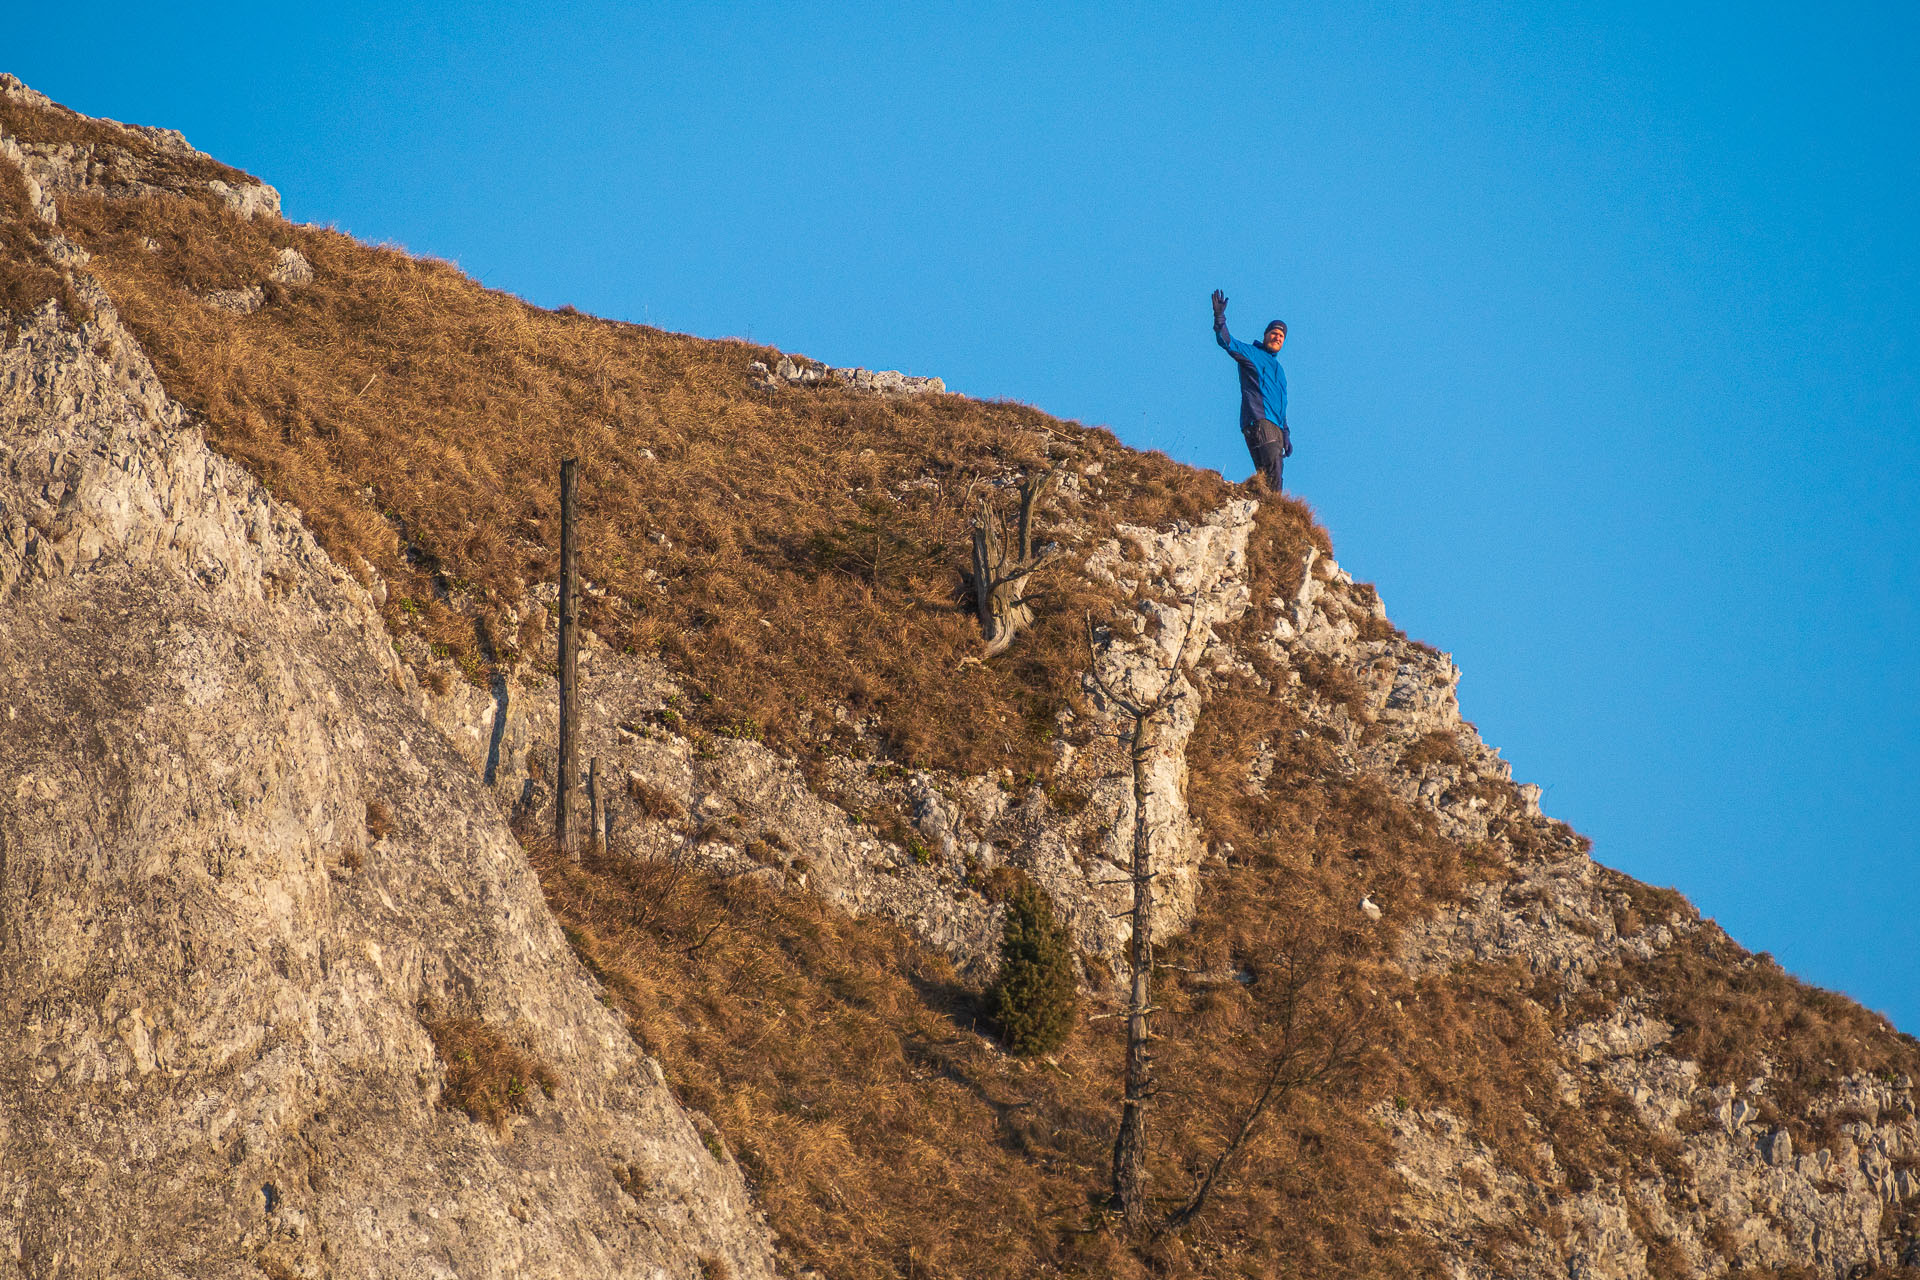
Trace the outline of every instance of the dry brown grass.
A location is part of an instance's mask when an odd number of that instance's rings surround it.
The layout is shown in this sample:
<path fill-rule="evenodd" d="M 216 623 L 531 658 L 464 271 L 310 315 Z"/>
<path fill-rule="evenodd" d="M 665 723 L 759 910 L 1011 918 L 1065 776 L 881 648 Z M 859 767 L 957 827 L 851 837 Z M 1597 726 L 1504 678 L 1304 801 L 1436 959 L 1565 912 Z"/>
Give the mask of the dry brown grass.
<path fill-rule="evenodd" d="M 543 634 L 544 615 L 519 616 L 531 586 L 555 578 L 555 478 L 561 456 L 581 456 L 582 571 L 598 592 L 586 605 L 587 622 L 614 645 L 667 657 L 701 696 L 690 713 L 711 728 L 744 726 L 795 754 L 874 748 L 902 761 L 977 771 L 1044 768 L 1054 715 L 1073 698 L 1083 611 L 1106 605 L 1075 573 L 1053 574 L 1039 620 L 1006 655 L 980 665 L 978 625 L 957 598 L 973 492 L 1054 458 L 1105 466 L 1089 484 L 1098 502 L 1070 512 L 1096 535 L 1119 519 L 1149 523 L 1202 514 L 1232 493 L 1223 482 L 1021 405 L 940 396 L 888 399 L 832 388 L 755 392 L 746 366 L 775 352 L 539 309 L 479 286 L 453 268 L 308 227 L 239 220 L 208 201 L 182 196 L 68 199 L 61 214 L 176 396 L 203 417 L 210 439 L 296 506 L 343 565 L 371 564 L 391 585 L 387 620 L 476 672 L 519 659 Z M 314 264 L 315 283 L 295 290 L 268 285 L 266 308 L 244 317 L 197 302 L 207 291 L 263 282 L 280 248 L 295 247 Z M 875 719 L 875 741 L 864 741 L 835 712 Z M 1056 501 L 1042 530 L 1070 513 Z"/>
<path fill-rule="evenodd" d="M 629 778 L 625 788 L 626 795 L 633 803 L 635 811 L 643 817 L 657 821 L 675 820 L 685 816 L 685 812 L 679 800 L 669 791 L 635 775 Z"/>
<path fill-rule="evenodd" d="M 504 1130 L 513 1115 L 531 1111 L 536 1090 L 551 1096 L 558 1083 L 554 1073 L 529 1052 L 508 1039 L 500 1030 L 472 1016 L 432 1017 L 425 1025 L 444 1071 L 443 1105 L 464 1111 L 472 1118 Z"/>
<path fill-rule="evenodd" d="M 1517 1080 L 1544 1088 L 1554 1028 L 1506 969 L 1410 988 L 1390 962 L 1393 928 L 1368 926 L 1354 906 L 1369 891 L 1406 919 L 1454 897 L 1469 877 L 1499 873 L 1373 784 L 1343 779 L 1332 741 L 1250 679 L 1226 684 L 1208 703 L 1190 749 L 1193 809 L 1213 843 L 1235 842 L 1231 865 L 1214 873 L 1191 932 L 1167 947 L 1161 985 L 1153 1182 L 1163 1211 L 1179 1204 L 1256 1092 L 1273 1028 L 1268 982 L 1289 949 L 1310 943 L 1331 958 L 1316 1017 L 1376 1019 L 1376 1044 L 1349 1079 L 1297 1098 L 1253 1136 L 1246 1165 L 1192 1229 L 1158 1241 L 1128 1241 L 1101 1221 L 1122 1042 L 1115 1021 L 1084 1025 L 1051 1066 L 1030 1067 L 1001 1055 L 981 1034 L 980 993 L 957 987 L 950 965 L 890 927 L 842 918 L 810 900 L 609 857 L 577 868 L 534 852 L 550 899 L 575 941 L 689 1101 L 709 1111 L 752 1173 L 775 1225 L 809 1262 L 837 1275 L 1217 1274 L 1226 1261 L 1324 1276 L 1430 1274 L 1433 1260 L 1424 1243 L 1394 1227 L 1391 1152 L 1367 1107 L 1396 1092 L 1473 1117 L 1517 1160 L 1531 1160 L 1532 1133 Z M 1311 531 L 1298 507 L 1273 506 L 1255 540 L 1290 553 Z M 1246 764 L 1260 741 L 1277 757 L 1267 788 L 1246 788 Z M 1275 554 L 1269 593 L 1297 559 Z"/>
<path fill-rule="evenodd" d="M 1239 679 L 1220 688 L 1203 713 L 1190 747 L 1191 806 L 1212 841 L 1234 846 L 1229 865 L 1209 887 L 1194 929 L 1172 949 L 1193 969 L 1216 972 L 1258 954 L 1279 918 L 1334 945 L 1347 960 L 1342 979 L 1353 1000 L 1368 999 L 1381 1009 L 1380 1056 L 1367 1077 L 1361 1095 L 1370 1100 L 1399 1097 L 1420 1108 L 1444 1106 L 1472 1119 L 1516 1169 L 1534 1171 L 1526 1089 L 1544 1099 L 1555 1030 L 1514 972 L 1504 967 L 1463 971 L 1445 979 L 1410 983 L 1391 959 L 1397 927 L 1456 900 L 1468 881 L 1506 875 L 1500 864 L 1440 836 L 1428 815 L 1401 804 L 1368 778 L 1347 778 L 1330 735 L 1272 701 L 1258 683 Z M 1248 764 L 1261 741 L 1275 758 L 1272 773 L 1258 792 L 1245 784 Z M 1389 912 L 1385 922 L 1372 925 L 1357 909 L 1362 896 L 1370 896 Z M 1269 682 L 1280 673 L 1258 667 Z"/>
<path fill-rule="evenodd" d="M 1457 734 L 1449 730 L 1435 730 L 1424 735 L 1413 743 L 1403 754 L 1401 763 L 1404 768 L 1417 772 L 1435 766 L 1459 768 L 1466 762 Z"/>
<path fill-rule="evenodd" d="M 1556 1104 L 1557 1039 L 1580 1010 L 1560 1008 L 1559 988 L 1537 990 L 1518 964 L 1468 966 L 1447 976 L 1410 982 L 1391 960 L 1398 925 L 1446 907 L 1474 880 L 1504 878 L 1511 873 L 1485 849 L 1443 839 L 1428 814 L 1402 805 L 1371 780 L 1347 776 L 1336 737 L 1269 696 L 1285 672 L 1257 660 L 1254 675 L 1221 682 L 1200 718 L 1189 749 L 1191 808 L 1213 844 L 1233 846 L 1228 867 L 1213 877 L 1192 930 L 1170 948 L 1170 960 L 1204 974 L 1247 963 L 1270 943 L 1276 919 L 1326 940 L 1345 958 L 1341 981 L 1350 1000 L 1371 999 L 1380 1013 L 1380 1048 L 1351 1101 L 1322 1097 L 1295 1118 L 1338 1132 L 1337 1124 L 1351 1125 L 1343 1159 L 1390 1184 L 1387 1157 L 1368 1153 L 1356 1103 L 1394 1098 L 1415 1109 L 1443 1107 L 1470 1121 L 1508 1167 L 1554 1191 L 1554 1180 L 1536 1152 L 1544 1135 L 1570 1188 L 1600 1181 L 1623 1185 L 1656 1178 L 1684 1200 L 1690 1178 L 1673 1144 L 1655 1140 L 1618 1096 L 1596 1095 L 1575 1108 Z M 1245 1064 L 1208 1058 L 1215 1006 L 1233 994 L 1212 986 L 1179 1008 L 1183 1021 L 1162 1054 L 1177 1072 L 1217 1080 L 1222 1093 L 1232 1093 Z M 1407 755 L 1406 768 L 1460 763 L 1458 740 L 1441 734 L 1416 743 Z M 1629 910 L 1651 919 L 1676 904 L 1647 889 Z M 1248 786 L 1248 768 L 1263 743 L 1273 766 L 1264 788 Z M 1386 907 L 1386 920 L 1371 926 L 1355 908 L 1364 894 Z M 1522 857 L 1544 856 L 1543 837 L 1515 829 Z M 1600 1013 L 1627 989 L 1619 984 L 1592 993 Z M 1248 632 L 1272 625 L 1261 606 L 1239 625 Z M 1502 1244 L 1491 1236 L 1478 1244 L 1491 1260 Z M 1355 1212 L 1334 1198 L 1327 1211 L 1350 1216 Z M 1285 593 L 1257 585 L 1256 602 Z M 1217 1116 L 1216 1099 L 1193 1104 Z M 1327 1223 L 1322 1239 L 1342 1229 Z"/>
<path fill-rule="evenodd" d="M 1672 1051 L 1701 1063 L 1706 1081 L 1742 1085 L 1769 1067 L 1765 1099 L 1803 1148 L 1831 1144 L 1838 1132 L 1833 1123 L 1808 1122 L 1809 1104 L 1845 1076 L 1863 1073 L 1890 1080 L 1905 1075 L 1920 1077 L 1920 1040 L 1895 1030 L 1885 1019 L 1842 996 L 1805 984 L 1784 971 L 1768 954 L 1749 954 L 1710 921 L 1649 961 L 1635 961 L 1618 973 L 1619 984 L 1650 993 L 1661 1016 L 1676 1027 Z"/>
<path fill-rule="evenodd" d="M 0 161 L 0 316 L 4 317 L 5 336 L 0 345 L 12 346 L 18 321 L 52 299 L 57 300 L 63 312 L 76 323 L 90 317 L 89 311 L 80 303 L 65 273 L 48 260 L 40 242 L 43 228 L 32 213 L 23 176 L 11 165 Z"/>
<path fill-rule="evenodd" d="M 1349 1100 L 1303 1100 L 1260 1134 L 1248 1165 L 1201 1222 L 1173 1239 L 1128 1241 L 1101 1214 L 1123 1040 L 1114 1021 L 1088 1023 L 1051 1059 L 1027 1062 L 999 1052 L 987 1035 L 980 993 L 958 986 L 951 964 L 891 926 L 843 917 L 810 898 L 612 856 L 571 865 L 533 841 L 529 852 L 576 949 L 602 979 L 644 1048 L 660 1058 L 680 1097 L 709 1113 L 748 1172 L 775 1227 L 805 1263 L 840 1277 L 1202 1276 L 1290 1264 L 1324 1277 L 1424 1274 L 1419 1247 L 1391 1236 L 1389 1184 L 1378 1132 Z M 1154 1115 L 1156 1188 L 1163 1210 L 1175 1207 L 1255 1083 L 1261 982 L 1249 987 L 1170 989 L 1161 1074 L 1167 1089 Z"/>

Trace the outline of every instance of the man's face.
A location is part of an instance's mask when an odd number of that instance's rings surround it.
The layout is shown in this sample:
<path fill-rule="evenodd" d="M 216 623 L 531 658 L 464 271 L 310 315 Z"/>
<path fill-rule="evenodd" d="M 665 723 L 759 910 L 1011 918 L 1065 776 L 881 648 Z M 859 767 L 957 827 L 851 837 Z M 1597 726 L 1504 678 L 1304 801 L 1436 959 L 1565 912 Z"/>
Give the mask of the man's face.
<path fill-rule="evenodd" d="M 1270 328 L 1265 334 L 1262 344 L 1264 348 L 1270 352 L 1277 353 L 1283 346 L 1285 339 L 1284 331 L 1277 328 Z"/>

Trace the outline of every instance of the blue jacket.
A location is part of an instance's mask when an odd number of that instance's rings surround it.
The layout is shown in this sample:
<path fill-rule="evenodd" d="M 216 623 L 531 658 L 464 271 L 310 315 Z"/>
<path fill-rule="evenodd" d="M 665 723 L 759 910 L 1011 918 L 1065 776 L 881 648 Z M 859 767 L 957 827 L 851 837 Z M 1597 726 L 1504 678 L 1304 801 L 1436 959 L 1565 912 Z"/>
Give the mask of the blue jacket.
<path fill-rule="evenodd" d="M 1216 342 L 1237 362 L 1242 395 L 1241 428 L 1246 433 L 1262 419 L 1282 428 L 1286 426 L 1287 387 L 1284 372 L 1276 355 L 1259 346 L 1232 339 L 1222 318 L 1215 325 Z"/>

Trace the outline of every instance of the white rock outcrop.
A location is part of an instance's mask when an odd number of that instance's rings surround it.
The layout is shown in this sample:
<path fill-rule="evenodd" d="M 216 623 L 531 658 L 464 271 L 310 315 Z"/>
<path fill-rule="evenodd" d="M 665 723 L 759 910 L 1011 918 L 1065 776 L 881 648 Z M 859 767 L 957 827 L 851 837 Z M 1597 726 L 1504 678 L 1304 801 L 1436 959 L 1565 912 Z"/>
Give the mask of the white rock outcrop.
<path fill-rule="evenodd" d="M 178 190 L 182 182 L 166 172 L 169 161 L 194 169 L 215 167 L 210 158 L 193 148 L 179 131 L 118 124 L 110 121 L 87 122 L 107 126 L 118 141 L 90 142 L 24 143 L 0 131 L 0 159 L 18 166 L 27 182 L 29 197 L 43 221 L 50 226 L 56 222 L 55 196 L 68 193 L 102 192 L 125 196 L 160 190 Z M 237 215 L 250 219 L 280 217 L 280 195 L 273 187 L 227 169 L 230 177 L 211 177 L 197 184 Z M 0 74 L 0 94 L 32 109 L 57 113 L 65 110 L 10 75 Z"/>
<path fill-rule="evenodd" d="M 760 360 L 749 364 L 749 376 L 756 386 L 764 390 L 772 390 L 784 386 L 816 386 L 836 383 L 852 390 L 893 395 L 939 394 L 946 390 L 943 380 L 937 377 L 907 375 L 895 370 L 875 371 L 862 368 L 836 368 L 806 358 L 783 355 L 770 367 Z"/>
<path fill-rule="evenodd" d="M 1847 1116 L 1838 1150 L 1797 1151 L 1789 1131 L 1761 1121 L 1765 1077 L 1738 1088 L 1706 1082 L 1699 1065 L 1670 1051 L 1673 1028 L 1648 1012 L 1643 998 L 1628 994 L 1597 1019 L 1571 1027 L 1560 1039 L 1558 1104 L 1581 1107 L 1630 1104 L 1653 1144 L 1671 1144 L 1690 1181 L 1683 1188 L 1655 1178 L 1557 1190 L 1562 1173 L 1545 1142 L 1534 1152 L 1549 1176 L 1543 1181 L 1507 1167 L 1461 1116 L 1382 1103 L 1374 1113 L 1393 1140 L 1408 1193 L 1402 1211 L 1438 1244 L 1455 1277 L 1485 1280 L 1502 1275 L 1651 1280 L 1679 1261 L 1691 1276 L 1725 1275 L 1729 1264 L 1745 1268 L 1807 1267 L 1838 1280 L 1865 1266 L 1920 1262 L 1920 1247 L 1898 1230 L 1920 1203 L 1920 1180 L 1908 1172 L 1920 1151 L 1913 1080 L 1844 1079 L 1815 1101 L 1812 1119 Z M 1280 606 L 1270 650 L 1291 664 L 1332 660 L 1354 676 L 1362 698 L 1357 708 L 1306 698 L 1300 705 L 1347 741 L 1347 766 L 1431 814 L 1444 834 L 1502 854 L 1503 875 L 1468 886 L 1459 904 L 1408 923 L 1399 936 L 1400 959 L 1412 975 L 1431 979 L 1469 966 L 1516 965 L 1529 983 L 1549 982 L 1571 996 L 1587 991 L 1595 974 L 1651 959 L 1710 924 L 1679 900 L 1651 917 L 1638 910 L 1626 878 L 1595 863 L 1572 834 L 1540 813 L 1538 787 L 1513 785 L 1510 769 L 1460 716 L 1452 661 L 1400 636 L 1366 639 L 1367 618 L 1384 618 L 1377 595 L 1319 556 L 1310 556 L 1300 592 Z M 1490 1238 L 1504 1240 L 1502 1265 L 1492 1266 L 1476 1244 Z M 1508 834 L 1517 827 L 1534 835 L 1529 850 L 1517 850 Z"/>

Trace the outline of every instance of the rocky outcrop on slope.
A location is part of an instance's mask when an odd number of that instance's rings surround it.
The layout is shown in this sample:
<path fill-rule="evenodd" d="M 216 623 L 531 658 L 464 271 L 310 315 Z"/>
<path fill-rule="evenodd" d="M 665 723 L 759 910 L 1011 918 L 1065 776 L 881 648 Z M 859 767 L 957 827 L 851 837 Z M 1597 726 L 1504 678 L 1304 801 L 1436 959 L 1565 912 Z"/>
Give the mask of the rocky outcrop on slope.
<path fill-rule="evenodd" d="M 1546 1176 L 1528 1176 L 1501 1161 L 1463 1116 L 1382 1104 L 1375 1112 L 1397 1146 L 1409 1218 L 1446 1246 L 1458 1277 L 1567 1275 L 1595 1280 L 1637 1280 L 1665 1274 L 1720 1275 L 1732 1268 L 1805 1267 L 1840 1278 L 1864 1266 L 1912 1264 L 1920 1253 L 1904 1227 L 1920 1197 L 1920 1131 L 1912 1078 L 1847 1077 L 1829 1084 L 1799 1120 L 1840 1135 L 1815 1151 L 1799 1151 L 1770 1101 L 1767 1075 L 1734 1084 L 1710 1082 L 1697 1063 L 1670 1052 L 1674 1029 L 1628 994 L 1560 1037 L 1559 1096 L 1540 1105 L 1605 1109 L 1623 1100 L 1640 1122 L 1644 1143 L 1670 1152 L 1674 1177 L 1555 1190 L 1572 1184 L 1544 1141 L 1536 1152 Z M 1287 602 L 1268 642 L 1296 668 L 1330 661 L 1353 677 L 1357 698 L 1337 705 L 1309 697 L 1306 704 L 1345 733 L 1349 765 L 1433 814 L 1443 832 L 1498 852 L 1508 874 L 1470 887 L 1458 906 L 1409 923 L 1398 938 L 1402 963 L 1414 975 L 1443 975 L 1468 965 L 1515 964 L 1528 980 L 1557 987 L 1564 1001 L 1591 994 L 1594 976 L 1651 960 L 1700 930 L 1719 931 L 1673 894 L 1650 910 L 1645 889 L 1592 861 L 1582 841 L 1538 811 L 1539 789 L 1511 784 L 1511 771 L 1460 716 L 1453 663 L 1400 636 L 1366 637 L 1368 618 L 1385 619 L 1377 594 L 1329 563 L 1310 560 L 1298 598 Z M 1502 1267 L 1492 1268 L 1476 1246 L 1491 1237 L 1509 1242 Z"/>
<path fill-rule="evenodd" d="M 709 736 L 688 731 L 679 713 L 686 696 L 663 666 L 588 642 L 583 665 L 583 757 L 600 759 L 618 843 L 640 856 L 685 860 L 725 874 L 761 876 L 815 893 L 845 910 L 904 923 L 980 980 L 991 976 L 1000 939 L 994 873 L 1017 868 L 1051 893 L 1089 964 L 1118 966 L 1127 936 L 1124 910 L 1134 802 L 1118 716 L 1088 673 L 1089 719 L 1081 734 L 1060 734 L 1052 790 L 1003 776 L 969 778 L 871 761 L 829 759 L 813 781 L 793 762 L 750 738 Z M 1205 849 L 1186 804 L 1186 744 L 1201 713 L 1200 667 L 1225 659 L 1213 631 L 1240 618 L 1249 603 L 1246 542 L 1256 504 L 1241 499 L 1197 521 L 1159 530 L 1127 526 L 1091 550 L 1088 572 L 1138 599 L 1129 622 L 1096 639 L 1100 676 L 1110 688 L 1150 695 L 1171 677 L 1182 692 L 1155 733 L 1146 781 L 1161 917 L 1176 930 L 1192 916 Z M 524 675 L 485 692 L 451 678 L 425 709 L 494 786 L 501 803 L 537 825 L 549 821 L 556 696 L 551 681 Z M 1195 630 L 1182 673 L 1171 671 L 1191 625 Z M 882 826 L 857 815 L 900 814 L 900 826 Z"/>
<path fill-rule="evenodd" d="M 1802 1152 L 1777 1121 L 1763 1121 L 1765 1080 L 1738 1088 L 1708 1080 L 1698 1065 L 1669 1052 L 1672 1030 L 1630 996 L 1564 1033 L 1555 1105 L 1603 1109 L 1624 1098 L 1642 1122 L 1644 1142 L 1671 1148 L 1684 1179 L 1570 1188 L 1543 1137 L 1539 1167 L 1516 1170 L 1461 1115 L 1381 1104 L 1374 1114 L 1397 1148 L 1407 1221 L 1442 1245 L 1459 1277 L 1564 1275 L 1625 1280 L 1668 1274 L 1718 1275 L 1735 1266 L 1813 1266 L 1838 1277 L 1864 1261 L 1896 1263 L 1910 1244 L 1898 1227 L 1920 1194 L 1911 1169 L 1920 1152 L 1910 1081 L 1841 1080 L 1817 1104 L 1814 1118 L 1837 1116 L 1846 1141 Z M 663 667 L 589 646 L 589 743 L 617 783 L 629 780 L 666 802 L 614 799 L 624 841 L 640 856 L 679 858 L 817 893 L 847 910 L 901 921 L 983 979 L 993 966 L 999 914 L 987 885 L 994 868 L 1018 867 L 1049 889 L 1092 968 L 1117 965 L 1124 940 L 1124 843 L 1132 830 L 1131 789 L 1113 718 L 1091 678 L 1086 746 L 1064 731 L 1052 788 L 899 769 L 882 761 L 835 760 L 819 778 L 757 742 L 687 732 L 676 711 L 684 696 Z M 1589 992 L 1594 975 L 1656 957 L 1709 925 L 1675 896 L 1650 905 L 1645 890 L 1590 859 L 1583 840 L 1539 810 L 1539 789 L 1513 783 L 1511 769 L 1460 715 L 1455 664 L 1392 630 L 1378 595 L 1329 559 L 1310 552 L 1295 595 L 1267 603 L 1271 625 L 1252 644 L 1287 680 L 1273 690 L 1341 743 L 1341 766 L 1426 813 L 1447 837 L 1486 852 L 1502 873 L 1467 886 L 1459 903 L 1428 915 L 1382 891 L 1364 901 L 1397 929 L 1399 959 L 1410 975 L 1441 980 L 1462 967 L 1510 964 L 1571 1000 Z M 1089 553 L 1088 572 L 1134 598 L 1138 624 L 1103 636 L 1096 658 L 1107 681 L 1158 688 L 1191 617 L 1213 634 L 1250 610 L 1247 536 L 1254 504 L 1243 501 L 1191 525 L 1127 530 Z M 1153 757 L 1151 822 L 1166 921 L 1176 929 L 1205 890 L 1206 849 L 1188 810 L 1185 744 L 1217 678 L 1247 670 L 1251 654 L 1213 638 L 1193 648 L 1183 697 Z M 480 769 L 493 768 L 503 804 L 540 807 L 550 753 L 551 688 L 515 686 L 492 699 L 468 687 L 426 701 Z M 912 818 L 892 831 L 855 816 L 891 808 Z M 1504 1265 L 1491 1268 L 1480 1246 L 1491 1236 L 1507 1241 Z M 511 711 L 499 736 L 492 730 L 503 697 Z"/>
<path fill-rule="evenodd" d="M 807 358 L 782 355 L 771 368 L 762 361 L 753 361 L 749 366 L 749 377 L 757 388 L 768 391 L 790 386 L 807 387 L 835 383 L 859 391 L 896 395 L 940 394 L 946 391 L 944 381 L 937 377 L 907 375 L 895 370 L 875 371 L 857 367 L 837 368 Z"/>
<path fill-rule="evenodd" d="M 51 302 L 22 324 L 0 357 L 0 901 L 0 1276 L 771 1276 L 772 1250 L 732 1159 L 682 1110 L 573 958 L 519 849 L 476 775 L 430 723 L 368 597 L 253 477 L 208 451 L 96 290 L 91 321 L 76 330 Z M 429 1024 L 442 1016 L 479 1019 L 551 1070 L 551 1095 L 522 1080 L 525 1111 L 499 1132 L 450 1107 Z"/>
<path fill-rule="evenodd" d="M 157 190 L 178 190 L 184 183 L 218 199 L 229 211 L 246 218 L 279 216 L 280 194 L 273 187 L 222 166 L 192 147 L 179 131 L 71 117 L 82 126 L 80 139 L 48 142 L 22 141 L 0 133 L 0 157 L 18 166 L 27 184 L 28 198 L 42 222 L 51 228 L 57 221 L 55 197 L 71 192 L 100 192 L 129 197 Z M 28 110 L 69 115 L 64 109 L 10 75 L 0 74 L 0 95 Z"/>

